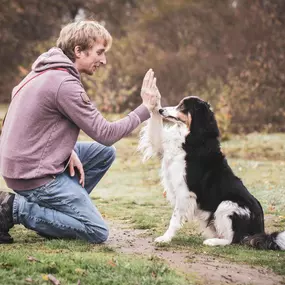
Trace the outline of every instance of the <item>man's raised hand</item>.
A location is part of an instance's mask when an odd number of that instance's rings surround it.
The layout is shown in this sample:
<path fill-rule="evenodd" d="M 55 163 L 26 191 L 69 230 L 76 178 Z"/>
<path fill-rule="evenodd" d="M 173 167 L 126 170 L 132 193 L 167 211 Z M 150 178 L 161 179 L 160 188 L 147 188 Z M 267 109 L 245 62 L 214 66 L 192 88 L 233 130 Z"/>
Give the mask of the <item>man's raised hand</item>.
<path fill-rule="evenodd" d="M 143 101 L 143 104 L 147 107 L 150 112 L 154 110 L 158 103 L 158 99 L 160 95 L 158 89 L 156 85 L 156 78 L 154 77 L 154 73 L 152 69 L 149 69 L 145 75 L 142 85 L 141 92 L 141 97 Z"/>

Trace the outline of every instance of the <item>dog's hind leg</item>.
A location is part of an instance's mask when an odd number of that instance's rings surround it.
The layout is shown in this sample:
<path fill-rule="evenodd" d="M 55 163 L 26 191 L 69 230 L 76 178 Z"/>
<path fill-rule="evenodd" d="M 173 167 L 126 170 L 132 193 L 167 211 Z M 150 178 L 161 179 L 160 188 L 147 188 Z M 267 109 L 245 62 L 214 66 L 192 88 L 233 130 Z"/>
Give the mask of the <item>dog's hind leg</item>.
<path fill-rule="evenodd" d="M 196 199 L 196 195 L 192 192 L 189 192 L 188 188 L 186 186 L 186 189 L 181 193 L 183 194 L 180 193 L 176 196 L 175 207 L 171 218 L 169 227 L 162 237 L 161 236 L 155 239 L 155 242 L 160 243 L 165 243 L 170 242 L 175 235 L 177 231 L 181 228 L 186 221 L 193 220 L 194 215 L 197 207 Z"/>
<path fill-rule="evenodd" d="M 205 245 L 214 246 L 222 246 L 231 244 L 233 240 L 234 234 L 232 223 L 232 218 L 230 217 L 234 214 L 236 214 L 243 217 L 249 217 L 250 213 L 248 209 L 239 207 L 238 204 L 231 201 L 223 201 L 218 207 L 214 215 L 215 217 L 214 222 L 214 226 L 216 230 L 218 238 L 216 238 L 208 239 L 203 242 Z"/>

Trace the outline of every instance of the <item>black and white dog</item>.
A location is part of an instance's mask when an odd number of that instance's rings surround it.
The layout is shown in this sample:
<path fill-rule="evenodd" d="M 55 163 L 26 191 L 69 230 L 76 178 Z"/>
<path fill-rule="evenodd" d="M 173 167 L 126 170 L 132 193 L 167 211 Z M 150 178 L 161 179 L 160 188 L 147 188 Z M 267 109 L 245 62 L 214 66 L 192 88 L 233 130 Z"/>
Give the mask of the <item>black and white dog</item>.
<path fill-rule="evenodd" d="M 234 243 L 245 244 L 262 249 L 285 250 L 285 232 L 269 234 L 265 234 L 264 227 L 264 216 L 262 208 L 257 199 L 251 195 L 240 179 L 234 174 L 220 148 L 219 131 L 215 117 L 208 103 L 196 97 L 186 97 L 177 106 L 162 108 L 152 114 L 146 125 L 142 130 L 139 149 L 144 154 L 144 160 L 148 159 L 154 155 L 158 155 L 162 159 L 161 174 L 161 179 L 167 198 L 174 208 L 169 227 L 163 236 L 156 238 L 154 242 L 170 242 L 179 228 L 186 222 L 194 219 L 198 220 L 206 237 L 204 244 L 209 246 L 226 245 Z M 174 123 L 170 126 L 163 126 L 163 118 Z"/>

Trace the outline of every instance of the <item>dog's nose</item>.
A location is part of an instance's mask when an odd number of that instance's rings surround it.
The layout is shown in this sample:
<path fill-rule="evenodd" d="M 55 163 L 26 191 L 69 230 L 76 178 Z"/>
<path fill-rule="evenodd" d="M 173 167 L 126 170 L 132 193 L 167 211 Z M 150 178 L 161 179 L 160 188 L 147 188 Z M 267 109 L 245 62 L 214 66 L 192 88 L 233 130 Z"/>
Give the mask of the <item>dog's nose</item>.
<path fill-rule="evenodd" d="M 163 113 L 163 109 L 159 109 L 159 113 L 162 114 Z"/>

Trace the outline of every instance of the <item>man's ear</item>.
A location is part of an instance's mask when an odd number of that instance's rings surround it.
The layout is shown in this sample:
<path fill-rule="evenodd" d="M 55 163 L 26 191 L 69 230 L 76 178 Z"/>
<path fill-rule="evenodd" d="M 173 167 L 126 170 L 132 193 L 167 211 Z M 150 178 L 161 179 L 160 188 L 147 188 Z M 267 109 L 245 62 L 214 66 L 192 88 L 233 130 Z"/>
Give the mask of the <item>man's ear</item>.
<path fill-rule="evenodd" d="M 80 46 L 75 46 L 74 48 L 74 52 L 75 58 L 80 58 L 82 54 L 82 50 Z"/>

